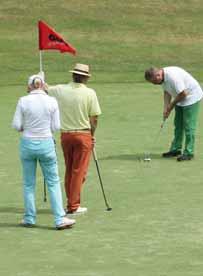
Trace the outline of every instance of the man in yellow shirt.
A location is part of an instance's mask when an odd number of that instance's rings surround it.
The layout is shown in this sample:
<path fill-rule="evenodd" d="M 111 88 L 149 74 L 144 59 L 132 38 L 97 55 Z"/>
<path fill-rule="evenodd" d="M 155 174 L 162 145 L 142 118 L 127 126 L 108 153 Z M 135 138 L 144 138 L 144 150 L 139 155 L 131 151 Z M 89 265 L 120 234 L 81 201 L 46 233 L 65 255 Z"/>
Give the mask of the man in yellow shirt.
<path fill-rule="evenodd" d="M 76 64 L 74 69 L 70 71 L 72 74 L 73 81 L 68 84 L 50 86 L 47 88 L 49 95 L 53 96 L 57 99 L 59 107 L 61 123 L 61 141 L 65 162 L 66 169 L 65 174 L 65 188 L 67 199 L 67 213 L 83 213 L 87 211 L 87 208 L 80 206 L 80 199 L 82 184 L 84 183 L 87 172 L 91 154 L 94 143 L 94 135 L 97 125 L 98 117 L 101 113 L 99 103 L 95 91 L 87 87 L 86 84 L 90 76 L 89 70 L 89 66 L 84 64 Z"/>

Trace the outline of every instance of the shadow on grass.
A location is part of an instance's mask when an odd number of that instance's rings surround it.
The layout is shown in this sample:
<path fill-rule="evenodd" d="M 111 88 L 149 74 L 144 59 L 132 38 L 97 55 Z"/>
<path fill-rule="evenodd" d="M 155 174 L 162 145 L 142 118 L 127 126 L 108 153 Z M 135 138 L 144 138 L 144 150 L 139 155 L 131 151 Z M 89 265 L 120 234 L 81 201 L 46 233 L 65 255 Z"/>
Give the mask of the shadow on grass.
<path fill-rule="evenodd" d="M 24 213 L 24 209 L 23 208 L 11 207 L 0 207 L 0 213 L 13 213 L 20 214 Z M 52 214 L 51 210 L 49 209 L 37 209 L 37 214 Z"/>
<path fill-rule="evenodd" d="M 24 209 L 23 208 L 11 207 L 0 207 L 0 213 L 3 213 L 22 214 L 24 213 Z M 27 228 L 18 223 L 9 223 L 1 222 L 0 224 L 0 228 Z M 34 229 L 51 230 L 57 230 L 53 227 L 52 227 L 41 225 L 37 225 L 33 227 L 26 227 L 29 228 Z M 52 214 L 50 209 L 38 209 L 37 212 L 37 214 Z"/>
<path fill-rule="evenodd" d="M 126 154 L 112 155 L 104 157 L 99 158 L 99 160 L 103 161 L 104 160 L 116 160 L 133 161 L 139 161 L 139 162 L 144 160 L 145 157 L 150 157 L 151 159 L 155 159 L 160 160 L 158 159 L 163 159 L 160 153 L 159 154 L 155 153 L 142 153 L 144 154 L 140 153 L 142 154 Z"/>
<path fill-rule="evenodd" d="M 57 230 L 53 227 L 41 225 L 37 225 L 33 227 L 25 227 L 19 223 L 20 224 L 14 223 L 0 223 L 0 228 L 21 228 L 26 229 L 24 228 L 33 229 L 37 229 L 48 230 L 52 230 L 56 231 Z"/>

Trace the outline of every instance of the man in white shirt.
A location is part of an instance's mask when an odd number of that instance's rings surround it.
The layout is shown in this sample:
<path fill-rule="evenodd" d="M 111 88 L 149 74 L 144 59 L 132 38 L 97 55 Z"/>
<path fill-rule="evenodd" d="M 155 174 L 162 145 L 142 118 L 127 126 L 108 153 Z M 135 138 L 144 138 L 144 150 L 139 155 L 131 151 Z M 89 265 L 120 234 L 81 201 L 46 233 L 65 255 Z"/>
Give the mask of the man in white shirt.
<path fill-rule="evenodd" d="M 163 120 L 167 119 L 173 109 L 175 108 L 175 116 L 174 123 L 175 127 L 174 134 L 174 138 L 170 148 L 169 152 L 163 153 L 164 158 L 178 156 L 177 161 L 183 161 L 192 159 L 194 155 L 194 151 L 195 133 L 200 101 L 203 96 L 203 92 L 198 82 L 188 72 L 183 69 L 179 67 L 173 66 L 169 66 L 171 67 L 157 68 L 152 67 L 145 71 L 145 79 L 150 82 L 156 85 L 162 85 L 164 93 L 164 101 Z M 185 148 L 182 154 L 182 146 L 184 135 L 185 133 Z"/>
<path fill-rule="evenodd" d="M 28 95 L 20 98 L 17 105 L 12 125 L 17 131 L 22 132 L 22 136 L 20 142 L 20 155 L 22 164 L 23 172 L 24 198 L 25 213 L 22 223 L 24 227 L 31 227 L 35 225 L 36 221 L 35 195 L 36 175 L 37 161 L 39 161 L 49 192 L 51 206 L 54 216 L 56 229 L 60 230 L 68 228 L 74 224 L 76 220 L 72 220 L 66 217 L 63 207 L 60 183 L 58 173 L 57 160 L 52 132 L 60 129 L 60 124 L 59 111 L 57 102 L 54 98 L 47 95 L 43 90 L 44 80 L 38 75 L 32 75 L 28 81 Z"/>

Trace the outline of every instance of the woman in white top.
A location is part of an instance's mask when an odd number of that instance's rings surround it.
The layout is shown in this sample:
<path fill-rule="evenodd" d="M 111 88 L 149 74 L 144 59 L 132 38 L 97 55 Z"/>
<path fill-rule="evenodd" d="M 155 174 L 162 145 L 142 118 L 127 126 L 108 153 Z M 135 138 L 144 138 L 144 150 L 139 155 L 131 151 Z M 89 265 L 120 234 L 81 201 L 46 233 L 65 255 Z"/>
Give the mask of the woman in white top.
<path fill-rule="evenodd" d="M 17 131 L 22 132 L 22 136 L 20 142 L 20 155 L 22 164 L 23 172 L 24 198 L 25 214 L 22 222 L 23 226 L 31 227 L 35 225 L 36 221 L 35 194 L 36 174 L 37 162 L 39 161 L 46 184 L 47 184 L 50 198 L 51 207 L 54 215 L 55 225 L 58 230 L 67 228 L 73 225 L 75 221 L 66 217 L 63 207 L 60 183 L 57 164 L 57 160 L 52 132 L 60 129 L 60 121 L 57 101 L 52 97 L 48 96 L 43 89 L 44 82 L 41 76 L 37 75 L 32 75 L 28 81 L 28 95 L 20 98 L 17 105 L 12 125 Z"/>

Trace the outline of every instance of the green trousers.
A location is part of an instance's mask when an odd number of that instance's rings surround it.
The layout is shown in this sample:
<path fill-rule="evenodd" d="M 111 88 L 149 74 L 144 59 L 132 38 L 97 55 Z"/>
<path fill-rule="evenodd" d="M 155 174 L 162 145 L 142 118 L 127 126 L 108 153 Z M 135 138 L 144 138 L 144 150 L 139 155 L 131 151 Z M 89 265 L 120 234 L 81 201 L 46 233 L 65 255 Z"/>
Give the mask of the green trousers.
<path fill-rule="evenodd" d="M 187 106 L 177 106 L 176 104 L 175 110 L 174 127 L 175 125 L 174 134 L 174 139 L 171 145 L 170 151 L 175 151 L 182 150 L 183 140 L 185 135 L 185 147 L 183 153 L 183 154 L 193 156 L 194 154 L 195 131 L 196 130 L 197 120 L 200 102 Z"/>

